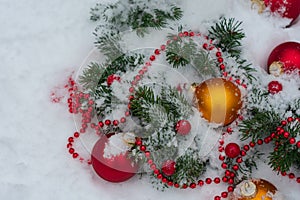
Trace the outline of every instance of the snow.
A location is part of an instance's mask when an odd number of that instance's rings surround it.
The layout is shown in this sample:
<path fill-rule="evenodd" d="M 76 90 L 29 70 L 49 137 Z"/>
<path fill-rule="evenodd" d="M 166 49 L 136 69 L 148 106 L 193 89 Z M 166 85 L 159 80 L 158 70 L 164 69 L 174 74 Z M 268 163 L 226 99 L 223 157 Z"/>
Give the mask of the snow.
<path fill-rule="evenodd" d="M 0 130 L 0 199 L 15 200 L 19 199 L 32 200 L 43 199 L 47 200 L 84 199 L 126 200 L 131 199 L 149 200 L 156 199 L 210 199 L 224 190 L 224 185 L 204 187 L 200 189 L 190 190 L 183 190 L 169 189 L 164 192 L 157 191 L 146 178 L 135 177 L 124 183 L 114 184 L 103 181 L 92 171 L 90 167 L 73 160 L 66 151 L 67 138 L 76 130 L 72 117 L 67 111 L 67 107 L 64 102 L 53 104 L 50 98 L 51 91 L 62 91 L 61 86 L 66 83 L 68 76 L 79 69 L 81 63 L 93 47 L 94 39 L 92 35 L 95 24 L 89 21 L 89 9 L 94 6 L 97 0 L 63 0 L 42 1 L 32 0 L 23 1 L 17 0 L 0 0 L 0 50 L 1 66 L 0 83 L 1 98 L 0 111 L 2 116 Z M 265 13 L 259 16 L 256 10 L 252 10 L 250 1 L 218 0 L 213 1 L 195 0 L 187 0 L 183 3 L 184 15 L 181 23 L 185 28 L 203 32 L 211 24 L 211 20 L 216 20 L 223 15 L 243 21 L 243 27 L 247 37 L 243 42 L 245 46 L 245 56 L 256 66 L 266 67 L 267 57 L 273 48 L 284 41 L 300 41 L 300 22 L 287 29 L 282 28 L 287 24 L 287 20 Z M 263 163 L 259 163 L 259 170 L 254 172 L 257 177 L 262 177 L 272 182 L 286 196 L 286 200 L 298 200 L 300 194 L 299 185 L 286 178 L 278 176 Z M 152 37 L 147 47 L 155 48 L 162 42 L 160 37 Z M 284 86 L 294 81 L 282 78 Z M 292 98 L 297 89 L 292 87 L 289 94 Z M 212 171 L 209 175 L 214 176 L 219 175 Z M 88 147 L 82 147 L 83 154 Z M 265 85 L 270 80 L 265 80 Z M 287 92 L 281 95 L 288 95 Z"/>

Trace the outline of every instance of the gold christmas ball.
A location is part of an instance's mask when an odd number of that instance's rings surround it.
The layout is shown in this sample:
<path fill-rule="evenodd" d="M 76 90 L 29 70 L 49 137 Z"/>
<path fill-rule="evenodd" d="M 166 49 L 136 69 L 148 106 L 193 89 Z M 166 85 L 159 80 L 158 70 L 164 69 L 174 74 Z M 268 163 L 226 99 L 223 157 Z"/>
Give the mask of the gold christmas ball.
<path fill-rule="evenodd" d="M 263 179 L 252 179 L 250 180 L 246 180 L 237 185 L 234 191 L 233 196 L 229 199 L 234 200 L 272 200 L 277 191 L 277 188 L 271 183 Z"/>
<path fill-rule="evenodd" d="M 239 88 L 235 84 L 228 80 L 221 78 L 213 78 L 203 82 L 199 85 L 195 87 L 195 99 L 199 110 L 202 114 L 203 118 L 204 118 L 210 122 L 221 124 L 225 126 L 233 122 L 238 116 L 238 112 L 242 105 L 241 96 L 241 92 Z"/>

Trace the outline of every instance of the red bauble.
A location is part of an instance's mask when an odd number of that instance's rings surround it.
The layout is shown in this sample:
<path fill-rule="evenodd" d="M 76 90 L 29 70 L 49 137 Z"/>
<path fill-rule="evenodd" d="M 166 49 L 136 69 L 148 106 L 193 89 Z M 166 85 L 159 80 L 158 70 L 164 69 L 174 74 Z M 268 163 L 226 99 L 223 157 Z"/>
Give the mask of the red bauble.
<path fill-rule="evenodd" d="M 175 168 L 176 163 L 172 160 L 168 160 L 164 162 L 162 166 L 162 172 L 167 176 L 172 176 L 175 172 L 176 169 Z"/>
<path fill-rule="evenodd" d="M 230 143 L 226 145 L 225 150 L 225 154 L 230 158 L 237 158 L 235 157 L 239 156 L 240 152 L 240 148 L 238 144 L 234 143 Z"/>
<path fill-rule="evenodd" d="M 107 79 L 107 85 L 110 86 L 115 80 L 120 81 L 120 77 L 113 74 L 111 75 L 109 75 Z"/>
<path fill-rule="evenodd" d="M 189 133 L 191 129 L 191 125 L 189 121 L 185 120 L 181 120 L 177 122 L 175 129 L 177 133 L 181 135 L 185 135 L 189 134 Z"/>
<path fill-rule="evenodd" d="M 286 72 L 288 73 L 293 71 L 297 69 L 300 70 L 300 43 L 296 42 L 285 42 L 275 47 L 272 51 L 268 59 L 268 64 L 267 62 L 269 73 L 270 73 L 277 76 L 278 75 L 282 72 Z"/>
<path fill-rule="evenodd" d="M 293 21 L 296 20 L 300 13 L 300 0 L 264 0 L 265 5 L 270 8 L 271 12 L 280 14 L 283 17 L 289 18 L 293 20 Z"/>
<path fill-rule="evenodd" d="M 138 166 L 133 164 L 132 160 L 128 158 L 128 153 L 122 154 L 110 158 L 106 158 L 102 155 L 104 155 L 104 150 L 106 142 L 107 144 L 108 139 L 111 135 L 107 136 L 103 135 L 96 143 L 93 148 L 91 158 L 91 162 L 94 169 L 97 174 L 102 178 L 107 181 L 112 182 L 122 182 L 127 180 L 134 176 L 137 172 L 138 170 Z"/>
<path fill-rule="evenodd" d="M 277 81 L 271 81 L 268 85 L 268 89 L 269 93 L 274 94 L 278 93 L 283 90 L 282 84 Z"/>

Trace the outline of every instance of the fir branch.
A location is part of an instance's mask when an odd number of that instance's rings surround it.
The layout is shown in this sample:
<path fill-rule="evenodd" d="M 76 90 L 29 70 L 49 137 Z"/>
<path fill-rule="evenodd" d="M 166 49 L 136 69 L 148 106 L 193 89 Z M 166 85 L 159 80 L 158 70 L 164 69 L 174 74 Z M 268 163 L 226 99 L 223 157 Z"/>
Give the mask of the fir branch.
<path fill-rule="evenodd" d="M 97 33 L 94 33 L 96 37 L 96 40 L 95 45 L 96 45 L 98 49 L 100 49 L 103 54 L 110 60 L 112 61 L 124 55 L 123 51 L 120 46 L 120 43 L 121 39 L 120 35 L 116 33 L 110 32 L 111 33 L 106 33 L 100 36 L 97 35 Z"/>
<path fill-rule="evenodd" d="M 270 153 L 269 160 L 270 158 L 269 165 L 275 170 L 281 169 L 280 170 L 280 171 L 285 172 L 289 171 L 292 165 L 297 165 L 300 161 L 300 153 L 298 147 L 295 145 L 289 143 L 291 142 L 282 135 L 281 134 L 278 138 L 274 138 L 275 140 L 275 146 L 274 151 Z M 285 129 L 290 135 L 290 137 L 296 138 L 300 136 L 300 123 L 298 122 L 293 122 L 293 123 L 286 126 Z"/>
<path fill-rule="evenodd" d="M 159 29 L 166 27 L 170 21 L 175 21 L 180 19 L 183 14 L 182 10 L 171 2 L 163 2 L 166 6 L 167 9 L 160 9 L 162 2 L 152 0 L 148 0 L 146 4 L 144 1 L 136 1 L 129 0 L 125 1 L 119 1 L 115 3 L 107 4 L 98 4 L 93 8 L 91 10 L 91 15 L 90 19 L 93 21 L 102 21 L 102 27 L 107 27 L 108 31 L 114 29 L 118 32 L 122 32 L 128 28 L 135 30 L 138 35 L 141 36 L 148 32 L 148 28 L 152 28 Z"/>
<path fill-rule="evenodd" d="M 251 137 L 253 141 L 257 141 L 258 139 L 262 139 L 267 136 L 268 136 L 273 132 L 277 129 L 276 128 L 280 122 L 280 118 L 277 113 L 269 111 L 259 111 L 258 109 L 254 109 L 251 111 L 252 117 L 243 121 L 239 126 L 239 131 L 242 132 L 242 140 L 245 140 Z"/>
<path fill-rule="evenodd" d="M 209 75 L 214 76 L 217 74 L 217 66 L 215 62 L 211 59 L 208 52 L 202 49 L 198 50 L 197 50 L 192 63 L 196 68 L 199 74 Z"/>
<path fill-rule="evenodd" d="M 245 35 L 240 27 L 241 23 L 243 22 L 237 21 L 236 22 L 234 18 L 227 19 L 225 18 L 221 18 L 219 23 L 216 23 L 215 26 L 210 27 L 209 33 L 209 37 L 213 39 L 217 39 L 217 44 L 216 46 L 227 52 L 233 57 L 239 58 L 241 53 L 241 42 L 240 42 L 245 36 Z"/>
<path fill-rule="evenodd" d="M 206 165 L 207 163 L 201 160 L 197 155 L 198 155 L 196 151 L 191 149 L 188 149 L 185 154 L 176 159 L 176 170 L 174 174 L 173 174 L 171 178 L 174 183 L 185 184 L 190 184 L 190 183 L 198 181 L 198 179 L 206 170 Z"/>
<path fill-rule="evenodd" d="M 196 43 L 191 39 L 188 40 L 188 42 L 184 41 L 183 38 L 178 37 L 174 35 L 170 35 L 169 38 L 173 38 L 176 37 L 177 39 L 178 40 L 174 40 L 167 46 L 166 53 L 166 59 L 170 65 L 171 64 L 174 68 L 177 68 L 181 66 L 185 66 L 191 62 L 192 58 L 193 55 L 197 52 Z"/>
<path fill-rule="evenodd" d="M 93 91 L 97 88 L 99 80 L 99 75 L 100 77 L 103 73 L 106 67 L 97 63 L 92 62 L 87 68 L 83 70 L 83 72 L 81 76 L 79 76 L 79 81 L 80 85 L 82 85 L 85 90 L 89 90 Z"/>

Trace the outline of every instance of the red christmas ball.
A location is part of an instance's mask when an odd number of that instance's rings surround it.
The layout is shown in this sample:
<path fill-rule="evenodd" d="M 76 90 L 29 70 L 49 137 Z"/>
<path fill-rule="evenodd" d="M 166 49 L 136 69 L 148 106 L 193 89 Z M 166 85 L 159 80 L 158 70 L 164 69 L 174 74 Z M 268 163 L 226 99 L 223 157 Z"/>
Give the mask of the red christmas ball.
<path fill-rule="evenodd" d="M 278 76 L 282 73 L 285 72 L 289 73 L 295 70 L 300 70 L 300 43 L 296 42 L 285 42 L 275 47 L 270 54 L 267 62 L 268 68 L 269 73 Z"/>
<path fill-rule="evenodd" d="M 176 163 L 172 160 L 168 160 L 164 162 L 162 166 L 162 172 L 167 176 L 172 176 L 175 172 L 176 169 L 175 168 Z"/>
<path fill-rule="evenodd" d="M 102 178 L 107 181 L 112 182 L 122 182 L 127 180 L 134 176 L 137 172 L 139 167 L 135 164 L 133 164 L 133 160 L 129 159 L 128 156 L 128 152 L 124 154 L 122 154 L 108 158 L 104 157 L 104 151 L 106 142 L 107 143 L 108 139 L 112 134 L 107 136 L 103 135 L 96 143 L 93 148 L 91 158 L 91 162 L 94 169 L 97 174 Z"/>
<path fill-rule="evenodd" d="M 300 0 L 264 0 L 265 5 L 270 8 L 271 12 L 280 14 L 283 17 L 292 19 L 293 21 L 297 19 L 300 13 Z"/>
<path fill-rule="evenodd" d="M 185 135 L 189 134 L 189 133 L 191 130 L 191 125 L 189 121 L 185 120 L 181 120 L 177 122 L 175 129 L 177 133 L 181 135 Z"/>
<path fill-rule="evenodd" d="M 226 145 L 225 150 L 225 154 L 230 158 L 236 158 L 240 153 L 240 148 L 238 144 L 234 143 L 230 143 Z"/>
<path fill-rule="evenodd" d="M 273 94 L 280 93 L 278 92 L 282 91 L 283 87 L 282 84 L 277 81 L 271 81 L 268 85 L 268 89 L 269 93 Z"/>
<path fill-rule="evenodd" d="M 113 74 L 111 76 L 110 74 L 107 78 L 107 85 L 110 86 L 111 86 L 112 83 L 116 80 L 120 82 L 120 77 Z"/>

